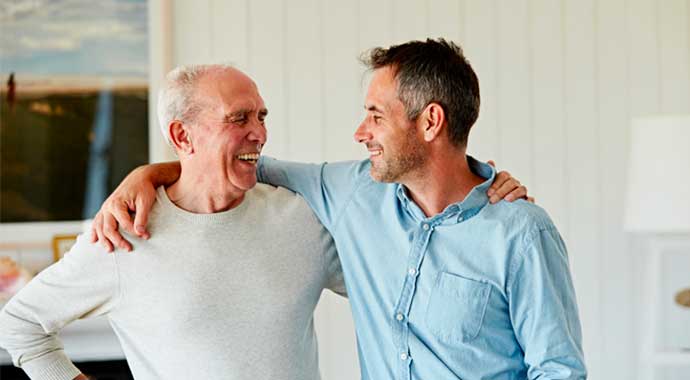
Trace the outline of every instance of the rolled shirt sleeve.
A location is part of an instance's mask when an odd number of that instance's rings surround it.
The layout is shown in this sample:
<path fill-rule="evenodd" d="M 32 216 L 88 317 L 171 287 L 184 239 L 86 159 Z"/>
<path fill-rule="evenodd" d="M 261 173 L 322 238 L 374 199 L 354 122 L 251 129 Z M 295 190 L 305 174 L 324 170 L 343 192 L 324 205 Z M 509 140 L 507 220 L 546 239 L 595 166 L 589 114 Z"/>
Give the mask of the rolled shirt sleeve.
<path fill-rule="evenodd" d="M 510 315 L 513 322 L 516 336 L 524 352 L 524 361 L 528 365 L 528 379 L 585 379 L 587 375 L 585 367 L 583 350 L 581 346 L 582 336 L 574 288 L 570 272 L 566 248 L 556 228 L 539 229 L 527 237 L 524 250 L 515 257 L 511 268 L 508 289 Z"/>

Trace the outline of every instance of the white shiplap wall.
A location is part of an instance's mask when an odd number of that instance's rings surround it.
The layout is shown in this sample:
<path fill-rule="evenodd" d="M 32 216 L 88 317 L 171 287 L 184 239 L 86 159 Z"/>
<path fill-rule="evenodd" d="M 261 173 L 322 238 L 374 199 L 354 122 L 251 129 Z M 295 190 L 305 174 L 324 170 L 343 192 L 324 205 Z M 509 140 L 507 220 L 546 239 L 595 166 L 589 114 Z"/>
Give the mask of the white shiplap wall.
<path fill-rule="evenodd" d="M 690 0 L 426 0 L 364 0 L 354 1 L 316 0 L 236 0 L 160 1 L 151 3 L 171 4 L 169 61 L 170 65 L 218 61 L 233 61 L 255 78 L 270 110 L 268 154 L 285 159 L 314 161 L 362 158 L 364 151 L 352 141 L 352 134 L 360 119 L 365 85 L 363 70 L 355 58 L 365 49 L 420 38 L 444 36 L 461 44 L 479 76 L 482 90 L 482 112 L 470 138 L 470 152 L 483 159 L 493 159 L 524 182 L 553 217 L 568 244 L 584 330 L 586 355 L 592 379 L 630 379 L 635 377 L 637 352 L 635 262 L 629 240 L 621 228 L 629 122 L 630 117 L 658 113 L 690 113 Z M 355 344 L 347 302 L 328 295 L 316 314 L 324 379 L 357 379 Z"/>

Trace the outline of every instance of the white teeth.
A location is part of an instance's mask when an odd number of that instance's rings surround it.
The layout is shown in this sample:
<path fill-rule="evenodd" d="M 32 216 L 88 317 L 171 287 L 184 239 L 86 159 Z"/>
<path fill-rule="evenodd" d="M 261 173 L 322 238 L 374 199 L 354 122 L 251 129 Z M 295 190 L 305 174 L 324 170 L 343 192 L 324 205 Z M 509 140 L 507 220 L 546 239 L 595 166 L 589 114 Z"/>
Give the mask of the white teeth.
<path fill-rule="evenodd" d="M 382 151 L 378 150 L 380 151 L 370 151 L 370 155 L 373 156 L 378 156 L 382 154 Z"/>
<path fill-rule="evenodd" d="M 236 156 L 237 159 L 244 160 L 258 160 L 260 155 L 257 153 L 250 153 L 246 154 L 241 154 Z"/>

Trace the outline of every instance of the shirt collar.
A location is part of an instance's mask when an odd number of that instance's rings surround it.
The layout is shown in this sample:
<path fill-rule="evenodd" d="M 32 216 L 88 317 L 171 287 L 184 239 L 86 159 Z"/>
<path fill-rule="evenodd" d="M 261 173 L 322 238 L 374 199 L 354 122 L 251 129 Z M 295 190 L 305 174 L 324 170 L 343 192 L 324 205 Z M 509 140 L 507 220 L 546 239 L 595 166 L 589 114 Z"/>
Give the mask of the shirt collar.
<path fill-rule="evenodd" d="M 470 170 L 475 174 L 486 179 L 484 182 L 474 187 L 465 198 L 464 200 L 450 205 L 441 213 L 430 218 L 430 220 L 438 220 L 439 225 L 443 220 L 451 220 L 458 222 L 468 219 L 475 215 L 488 203 L 489 199 L 486 193 L 496 177 L 496 170 L 491 166 L 483 162 L 481 162 L 468 155 L 467 159 Z M 401 184 L 397 184 L 396 195 L 403 206 L 413 215 L 422 220 L 426 219 L 425 215 L 414 202 L 408 196 L 406 188 Z M 458 214 L 456 219 L 451 217 Z"/>

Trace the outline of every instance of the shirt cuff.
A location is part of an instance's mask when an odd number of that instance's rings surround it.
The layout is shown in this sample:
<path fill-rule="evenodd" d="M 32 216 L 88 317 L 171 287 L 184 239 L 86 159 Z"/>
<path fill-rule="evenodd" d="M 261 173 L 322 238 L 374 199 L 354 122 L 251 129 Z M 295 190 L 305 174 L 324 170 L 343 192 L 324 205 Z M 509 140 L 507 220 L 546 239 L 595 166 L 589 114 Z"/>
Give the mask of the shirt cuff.
<path fill-rule="evenodd" d="M 31 380 L 71 380 L 78 376 L 81 372 L 65 354 L 63 350 L 57 350 L 22 364 L 21 367 Z"/>

